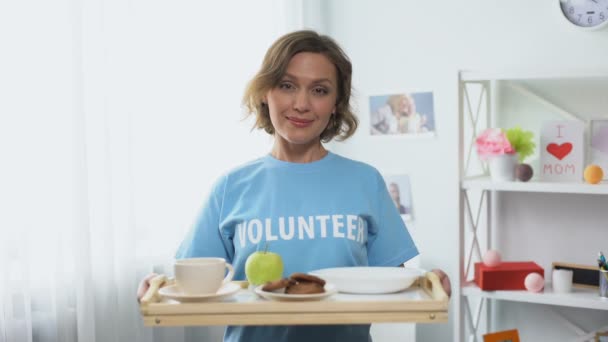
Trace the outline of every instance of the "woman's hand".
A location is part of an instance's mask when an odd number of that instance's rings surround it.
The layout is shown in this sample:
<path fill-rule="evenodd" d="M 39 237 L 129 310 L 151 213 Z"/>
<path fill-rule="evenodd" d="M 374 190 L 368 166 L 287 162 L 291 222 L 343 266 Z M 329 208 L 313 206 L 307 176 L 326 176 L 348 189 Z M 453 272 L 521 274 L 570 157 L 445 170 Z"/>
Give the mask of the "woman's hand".
<path fill-rule="evenodd" d="M 448 296 L 449 298 L 451 295 L 451 283 L 449 278 L 445 272 L 439 269 L 433 269 L 432 272 L 436 274 L 439 278 L 441 284 L 444 290 Z"/>
<path fill-rule="evenodd" d="M 137 297 L 138 301 L 141 301 L 141 299 L 145 294 L 150 286 L 150 280 L 157 276 L 157 274 L 155 273 L 151 273 L 146 276 L 140 283 L 138 287 L 137 293 Z"/>

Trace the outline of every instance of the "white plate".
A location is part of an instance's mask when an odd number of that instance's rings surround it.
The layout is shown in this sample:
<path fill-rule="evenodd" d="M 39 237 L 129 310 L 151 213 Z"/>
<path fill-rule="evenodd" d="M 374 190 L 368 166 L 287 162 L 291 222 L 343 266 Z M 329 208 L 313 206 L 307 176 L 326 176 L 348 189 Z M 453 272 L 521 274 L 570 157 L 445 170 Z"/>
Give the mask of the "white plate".
<path fill-rule="evenodd" d="M 335 285 L 328 283 L 324 285 L 325 292 L 316 294 L 287 294 L 283 293 L 284 289 L 277 290 L 276 292 L 265 291 L 261 290 L 264 285 L 257 286 L 254 290 L 255 293 L 262 297 L 270 300 L 281 301 L 308 301 L 321 300 L 326 298 L 338 292 Z"/>
<path fill-rule="evenodd" d="M 220 288 L 216 293 L 206 294 L 187 294 L 182 292 L 180 288 L 176 285 L 172 285 L 163 287 L 158 290 L 160 296 L 182 302 L 193 302 L 214 301 L 231 296 L 238 292 L 241 288 L 238 284 L 232 283 L 228 283 Z"/>
<path fill-rule="evenodd" d="M 336 285 L 339 292 L 347 293 L 366 294 L 379 294 L 399 292 L 411 286 L 417 278 L 426 272 L 422 270 L 413 268 L 393 267 L 341 267 L 337 268 L 330 268 L 313 271 L 308 273 L 318 276 L 326 281 Z"/>

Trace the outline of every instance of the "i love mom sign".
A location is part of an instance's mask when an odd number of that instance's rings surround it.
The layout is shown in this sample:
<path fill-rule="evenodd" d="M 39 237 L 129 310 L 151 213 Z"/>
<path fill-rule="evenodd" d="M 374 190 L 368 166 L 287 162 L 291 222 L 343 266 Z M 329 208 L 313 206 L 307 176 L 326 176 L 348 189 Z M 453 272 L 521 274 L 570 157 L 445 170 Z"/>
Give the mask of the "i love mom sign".
<path fill-rule="evenodd" d="M 541 129 L 540 144 L 540 179 L 548 181 L 582 181 L 584 162 L 584 124 L 577 121 L 548 121 L 543 124 Z"/>

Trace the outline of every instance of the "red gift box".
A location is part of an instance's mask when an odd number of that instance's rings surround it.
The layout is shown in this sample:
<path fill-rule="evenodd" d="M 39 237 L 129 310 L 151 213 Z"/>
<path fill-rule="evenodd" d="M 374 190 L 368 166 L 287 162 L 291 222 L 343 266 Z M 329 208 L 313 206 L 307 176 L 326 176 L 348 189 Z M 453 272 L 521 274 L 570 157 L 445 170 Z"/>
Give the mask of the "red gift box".
<path fill-rule="evenodd" d="M 544 277 L 544 270 L 538 264 L 531 262 L 501 262 L 498 266 L 490 267 L 480 262 L 475 264 L 475 283 L 483 290 L 526 290 L 524 282 L 527 275 L 534 272 L 538 273 Z"/>

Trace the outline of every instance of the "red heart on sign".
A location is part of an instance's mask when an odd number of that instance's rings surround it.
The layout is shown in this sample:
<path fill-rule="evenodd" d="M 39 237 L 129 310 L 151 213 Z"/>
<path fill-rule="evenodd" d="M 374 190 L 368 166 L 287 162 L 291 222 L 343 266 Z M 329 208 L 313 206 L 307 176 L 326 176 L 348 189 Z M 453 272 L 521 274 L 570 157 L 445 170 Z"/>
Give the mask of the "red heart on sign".
<path fill-rule="evenodd" d="M 560 145 L 553 143 L 548 144 L 546 150 L 551 154 L 560 160 L 561 160 L 571 152 L 573 147 L 571 143 L 567 142 Z"/>

